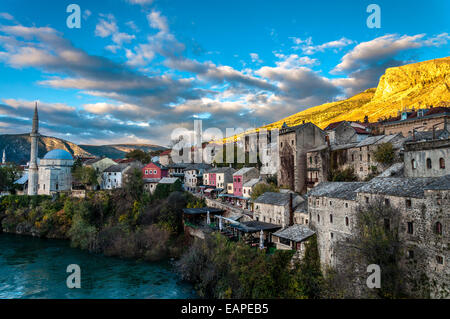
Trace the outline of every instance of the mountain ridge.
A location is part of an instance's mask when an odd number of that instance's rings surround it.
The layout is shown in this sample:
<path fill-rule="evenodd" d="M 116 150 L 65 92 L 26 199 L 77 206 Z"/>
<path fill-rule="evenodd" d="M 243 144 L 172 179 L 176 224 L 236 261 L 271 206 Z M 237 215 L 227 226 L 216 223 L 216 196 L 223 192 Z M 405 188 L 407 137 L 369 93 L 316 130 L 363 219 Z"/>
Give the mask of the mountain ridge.
<path fill-rule="evenodd" d="M 323 129 L 331 123 L 344 120 L 353 121 L 363 121 L 366 114 L 370 122 L 374 122 L 380 119 L 396 116 L 398 111 L 404 108 L 420 108 L 428 106 L 450 106 L 450 56 L 386 69 L 384 74 L 380 78 L 377 88 L 370 88 L 347 99 L 339 101 L 331 102 L 309 108 L 267 125 L 262 126 L 254 130 L 266 129 L 270 130 L 280 128 L 285 123 L 291 127 L 305 122 L 311 122 Z M 223 139 L 225 143 L 232 142 L 243 133 Z"/>
<path fill-rule="evenodd" d="M 38 140 L 38 157 L 41 158 L 49 151 L 53 149 L 64 149 L 73 155 L 71 156 L 97 156 L 99 157 L 104 156 L 112 158 L 123 158 L 126 153 L 135 149 L 140 149 L 147 152 L 158 150 L 164 150 L 167 148 L 165 147 L 153 144 L 123 144 L 97 145 L 79 145 L 69 141 L 59 138 L 41 135 Z M 4 148 L 6 151 L 6 158 L 9 163 L 9 161 L 24 165 L 30 159 L 30 138 L 29 133 L 25 133 L 21 134 L 6 134 L 0 135 L 0 154 L 2 154 Z"/>

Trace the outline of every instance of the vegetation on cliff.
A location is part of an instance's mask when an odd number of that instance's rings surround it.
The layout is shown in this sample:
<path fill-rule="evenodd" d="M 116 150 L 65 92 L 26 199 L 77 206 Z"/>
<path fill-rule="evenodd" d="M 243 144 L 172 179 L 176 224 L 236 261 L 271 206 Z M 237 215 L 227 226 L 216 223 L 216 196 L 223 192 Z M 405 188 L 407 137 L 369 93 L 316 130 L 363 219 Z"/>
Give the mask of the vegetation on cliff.
<path fill-rule="evenodd" d="M 160 191 L 158 196 L 151 196 L 143 191 L 141 180 L 140 171 L 131 172 L 124 188 L 111 191 L 104 191 L 88 192 L 85 199 L 72 198 L 62 194 L 56 198 L 49 196 L 4 196 L 0 202 L 0 222 L 2 230 L 7 232 L 31 235 L 40 237 L 69 239 L 72 246 L 111 256 L 155 260 L 179 256 L 190 240 L 183 235 L 182 220 L 182 208 L 192 205 L 205 205 L 191 194 L 177 191 Z"/>
<path fill-rule="evenodd" d="M 300 262 L 291 263 L 293 251 L 276 250 L 273 254 L 268 254 L 256 248 L 252 248 L 241 242 L 232 242 L 218 233 L 214 233 L 203 240 L 196 240 L 177 262 L 177 267 L 183 279 L 192 282 L 201 296 L 208 298 L 250 298 L 254 299 L 269 298 L 316 298 L 320 296 L 322 286 L 322 282 L 316 242 L 314 240 L 306 247 L 306 257 Z"/>

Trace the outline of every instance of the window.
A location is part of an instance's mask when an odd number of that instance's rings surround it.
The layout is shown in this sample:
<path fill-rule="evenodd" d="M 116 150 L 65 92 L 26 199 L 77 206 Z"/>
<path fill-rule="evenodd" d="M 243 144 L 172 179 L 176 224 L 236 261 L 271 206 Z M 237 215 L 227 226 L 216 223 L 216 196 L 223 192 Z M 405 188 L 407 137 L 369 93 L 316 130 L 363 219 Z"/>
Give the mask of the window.
<path fill-rule="evenodd" d="M 365 198 L 365 202 L 368 203 L 369 203 L 369 197 L 366 196 Z"/>
<path fill-rule="evenodd" d="M 370 154 L 368 154 L 368 160 L 370 163 Z"/>
<path fill-rule="evenodd" d="M 319 163 L 318 162 L 318 158 L 319 157 L 315 156 L 315 164 Z"/>
<path fill-rule="evenodd" d="M 330 233 L 332 240 L 334 236 L 334 234 L 333 233 Z"/>
<path fill-rule="evenodd" d="M 360 167 L 360 171 L 363 171 L 363 169 L 364 168 Z"/>
<path fill-rule="evenodd" d="M 413 222 L 407 222 L 407 230 L 408 234 L 413 234 Z"/>
<path fill-rule="evenodd" d="M 414 257 L 414 251 L 413 250 L 409 250 L 407 253 L 407 258 L 409 259 L 413 259 Z"/>
<path fill-rule="evenodd" d="M 283 142 L 281 142 L 280 145 L 281 149 L 283 146 Z"/>
<path fill-rule="evenodd" d="M 440 222 L 436 222 L 435 225 L 435 230 L 434 228 L 435 234 L 442 235 L 442 224 Z"/>
<path fill-rule="evenodd" d="M 329 201 L 329 205 L 332 206 L 332 201 Z"/>
<path fill-rule="evenodd" d="M 406 199 L 405 203 L 407 208 L 411 208 L 412 204 L 411 200 L 410 199 Z"/>
<path fill-rule="evenodd" d="M 320 222 L 320 215 L 318 215 L 317 217 L 319 224 Z"/>
<path fill-rule="evenodd" d="M 330 214 L 330 223 L 333 223 L 333 216 L 334 215 Z"/>
<path fill-rule="evenodd" d="M 147 175 L 148 174 L 148 170 L 145 170 L 145 174 Z"/>
<path fill-rule="evenodd" d="M 351 157 L 352 163 L 354 160 L 354 154 L 352 154 Z"/>
<path fill-rule="evenodd" d="M 440 158 L 439 161 L 440 169 L 445 169 L 445 162 L 444 158 Z"/>
<path fill-rule="evenodd" d="M 292 140 L 291 143 L 291 145 L 294 145 L 294 140 Z"/>
<path fill-rule="evenodd" d="M 348 203 L 345 203 L 345 207 L 348 208 Z"/>
<path fill-rule="evenodd" d="M 413 158 L 411 161 L 411 166 L 414 171 L 417 167 L 417 164 L 415 160 Z"/>
<path fill-rule="evenodd" d="M 385 201 L 385 206 L 390 206 L 390 202 L 389 199 L 386 198 Z"/>
<path fill-rule="evenodd" d="M 312 157 L 309 157 L 309 161 L 311 165 L 312 163 Z"/>
<path fill-rule="evenodd" d="M 431 169 L 432 167 L 432 163 L 430 157 L 429 159 L 428 157 L 426 161 L 427 169 Z"/>
<path fill-rule="evenodd" d="M 390 220 L 388 219 L 384 219 L 384 226 L 385 230 L 389 231 L 390 229 Z"/>
<path fill-rule="evenodd" d="M 360 153 L 360 161 L 362 161 L 362 155 Z"/>
<path fill-rule="evenodd" d="M 56 184 L 56 189 L 57 191 L 59 186 L 57 182 Z"/>
<path fill-rule="evenodd" d="M 346 227 L 347 226 L 349 226 L 349 219 L 346 215 L 345 220 Z"/>
<path fill-rule="evenodd" d="M 437 263 L 439 264 L 443 264 L 443 257 L 438 255 L 437 254 L 436 259 Z"/>

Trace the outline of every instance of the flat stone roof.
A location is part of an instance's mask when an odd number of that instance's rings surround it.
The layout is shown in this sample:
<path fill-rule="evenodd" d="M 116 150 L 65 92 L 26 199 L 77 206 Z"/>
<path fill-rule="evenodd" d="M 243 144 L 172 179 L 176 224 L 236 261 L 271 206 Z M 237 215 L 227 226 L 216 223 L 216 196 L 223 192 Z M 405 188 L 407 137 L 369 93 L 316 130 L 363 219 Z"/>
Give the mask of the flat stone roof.
<path fill-rule="evenodd" d="M 365 182 L 322 182 L 319 184 L 309 192 L 308 191 L 308 196 L 324 197 L 336 198 L 348 200 L 355 200 L 357 194 L 356 190 L 366 184 Z"/>
<path fill-rule="evenodd" d="M 296 242 L 301 242 L 315 234 L 315 232 L 305 225 L 296 224 L 280 230 L 272 234 L 275 236 L 286 239 Z"/>

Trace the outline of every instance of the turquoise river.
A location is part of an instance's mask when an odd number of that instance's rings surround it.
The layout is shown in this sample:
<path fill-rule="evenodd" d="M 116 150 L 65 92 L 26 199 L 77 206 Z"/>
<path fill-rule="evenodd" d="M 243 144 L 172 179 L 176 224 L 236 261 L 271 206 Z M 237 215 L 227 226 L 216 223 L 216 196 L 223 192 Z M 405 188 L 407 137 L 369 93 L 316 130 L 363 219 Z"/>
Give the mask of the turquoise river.
<path fill-rule="evenodd" d="M 11 298 L 56 298 L 60 299 L 73 298 L 101 299 L 106 298 L 125 298 L 129 299 L 140 298 L 154 298 L 174 299 L 196 298 L 195 290 L 188 284 L 180 281 L 178 275 L 174 272 L 169 262 L 152 263 L 121 259 L 92 254 L 78 249 L 71 248 L 68 241 L 33 238 L 33 237 L 4 234 L 0 234 L 0 299 Z M 66 272 L 67 266 L 74 263 L 81 267 L 81 288 L 69 289 L 66 284 L 67 277 L 71 274 Z"/>

